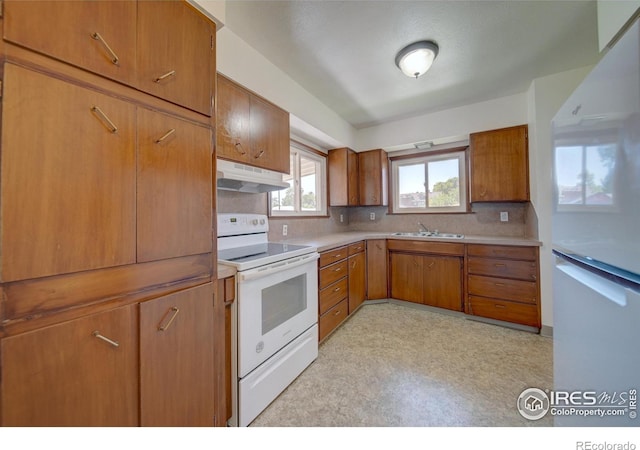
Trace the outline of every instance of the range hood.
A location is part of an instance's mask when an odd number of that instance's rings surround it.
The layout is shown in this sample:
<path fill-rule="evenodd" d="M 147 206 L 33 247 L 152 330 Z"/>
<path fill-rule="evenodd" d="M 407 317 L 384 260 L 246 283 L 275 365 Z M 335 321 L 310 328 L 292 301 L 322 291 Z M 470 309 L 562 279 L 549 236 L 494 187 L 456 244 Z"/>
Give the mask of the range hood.
<path fill-rule="evenodd" d="M 290 187 L 289 184 L 282 181 L 282 174 L 277 172 L 225 160 L 217 159 L 217 189 L 224 190 L 251 193 L 260 193 L 281 190 Z"/>

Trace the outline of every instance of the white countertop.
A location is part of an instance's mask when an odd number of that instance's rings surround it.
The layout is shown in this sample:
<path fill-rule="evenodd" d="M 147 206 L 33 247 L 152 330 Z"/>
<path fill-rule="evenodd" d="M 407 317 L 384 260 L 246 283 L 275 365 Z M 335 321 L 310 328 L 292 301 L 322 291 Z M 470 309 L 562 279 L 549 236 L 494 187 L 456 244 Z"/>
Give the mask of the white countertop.
<path fill-rule="evenodd" d="M 392 232 L 371 232 L 354 231 L 350 232 L 335 233 L 317 236 L 313 236 L 291 239 L 284 241 L 291 244 L 310 245 L 318 248 L 319 252 L 346 245 L 362 240 L 373 239 L 384 239 L 415 240 L 437 242 L 453 242 L 467 244 L 483 244 L 498 245 L 521 246 L 542 246 L 541 242 L 537 240 L 528 238 L 465 235 L 465 237 L 460 239 L 452 239 L 427 237 L 405 236 L 394 236 Z"/>

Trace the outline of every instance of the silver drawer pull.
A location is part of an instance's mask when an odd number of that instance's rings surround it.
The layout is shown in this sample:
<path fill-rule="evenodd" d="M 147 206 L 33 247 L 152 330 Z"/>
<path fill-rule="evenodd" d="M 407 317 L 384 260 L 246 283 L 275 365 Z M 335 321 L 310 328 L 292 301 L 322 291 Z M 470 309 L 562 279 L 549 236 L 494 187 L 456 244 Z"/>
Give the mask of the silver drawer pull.
<path fill-rule="evenodd" d="M 497 286 L 501 287 L 506 286 L 502 283 L 494 283 L 496 287 Z"/>
<path fill-rule="evenodd" d="M 119 347 L 119 343 L 100 334 L 101 333 L 97 330 L 92 333 L 93 336 L 106 342 L 115 347 Z"/>
<path fill-rule="evenodd" d="M 162 326 L 162 321 L 158 328 L 159 331 L 166 331 L 172 323 L 178 314 L 179 313 L 179 309 L 178 308 L 174 306 L 168 311 L 173 311 L 173 314 L 169 320 L 166 324 L 167 325 Z"/>
<path fill-rule="evenodd" d="M 495 304 L 494 306 L 497 308 L 502 309 L 506 308 L 505 307 L 504 305 Z"/>
<path fill-rule="evenodd" d="M 172 70 L 162 75 L 154 80 L 155 83 L 159 83 L 164 80 L 170 77 L 175 76 L 175 70 Z"/>
<path fill-rule="evenodd" d="M 242 148 L 242 144 L 240 142 L 236 142 L 234 148 L 235 146 L 236 151 L 241 154 L 244 155 L 246 154 L 246 150 L 245 152 Z"/>
<path fill-rule="evenodd" d="M 97 106 L 92 106 L 91 111 L 100 116 L 101 119 L 105 122 L 106 122 L 107 127 L 111 133 L 117 133 L 118 129 L 116 126 L 101 109 Z"/>
<path fill-rule="evenodd" d="M 341 267 L 339 267 L 335 269 L 334 268 L 334 272 L 339 272 L 341 269 Z"/>
<path fill-rule="evenodd" d="M 161 137 L 154 142 L 158 144 L 165 140 L 174 133 L 175 133 L 176 129 L 171 129 Z"/>
<path fill-rule="evenodd" d="M 341 310 L 338 310 L 332 315 L 337 316 L 341 314 Z"/>
<path fill-rule="evenodd" d="M 265 152 L 266 151 L 262 150 L 253 158 L 257 159 L 261 158 L 264 154 Z"/>
<path fill-rule="evenodd" d="M 496 262 L 495 267 L 504 267 L 507 265 L 503 263 L 497 263 Z"/>
<path fill-rule="evenodd" d="M 334 292 L 336 292 L 340 291 L 340 287 L 338 287 L 334 289 Z"/>
<path fill-rule="evenodd" d="M 111 48 L 101 35 L 97 32 L 94 32 L 91 36 L 93 39 L 98 40 L 101 42 L 110 55 L 111 57 L 111 62 L 115 65 L 119 65 L 119 59 L 117 55 Z"/>
<path fill-rule="evenodd" d="M 337 258 L 339 258 L 343 256 L 341 254 L 337 254 L 332 257 Z"/>

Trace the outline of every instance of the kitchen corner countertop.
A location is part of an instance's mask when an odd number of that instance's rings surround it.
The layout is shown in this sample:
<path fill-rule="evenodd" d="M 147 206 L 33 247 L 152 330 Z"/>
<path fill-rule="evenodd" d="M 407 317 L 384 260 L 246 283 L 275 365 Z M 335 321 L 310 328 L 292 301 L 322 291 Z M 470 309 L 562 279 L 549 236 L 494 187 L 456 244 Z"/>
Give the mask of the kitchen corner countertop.
<path fill-rule="evenodd" d="M 236 269 L 232 267 L 223 265 L 222 264 L 218 264 L 217 269 L 217 279 L 222 279 L 230 277 L 235 276 L 236 272 Z"/>
<path fill-rule="evenodd" d="M 537 240 L 529 238 L 465 235 L 465 237 L 460 239 L 455 239 L 408 236 L 394 236 L 392 232 L 375 232 L 354 231 L 347 232 L 297 238 L 281 241 L 292 244 L 308 245 L 316 247 L 319 252 L 326 251 L 338 247 L 369 239 L 385 239 L 414 240 L 436 242 L 451 242 L 467 244 L 481 244 L 498 245 L 521 246 L 542 246 L 541 242 Z"/>

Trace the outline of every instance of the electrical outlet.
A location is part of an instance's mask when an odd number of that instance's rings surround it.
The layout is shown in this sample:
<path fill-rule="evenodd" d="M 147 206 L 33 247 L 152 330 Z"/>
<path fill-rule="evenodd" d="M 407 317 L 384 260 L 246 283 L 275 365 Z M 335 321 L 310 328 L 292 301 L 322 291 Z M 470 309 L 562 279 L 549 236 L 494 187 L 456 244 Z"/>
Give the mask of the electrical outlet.
<path fill-rule="evenodd" d="M 287 236 L 288 232 L 288 225 L 284 224 L 283 223 L 282 232 L 283 236 Z"/>
<path fill-rule="evenodd" d="M 375 220 L 375 212 L 371 212 L 370 215 L 370 220 L 373 221 Z"/>
<path fill-rule="evenodd" d="M 508 212 L 500 212 L 500 221 L 503 222 L 508 222 L 509 218 L 508 217 Z"/>
<path fill-rule="evenodd" d="M 339 219 L 340 217 L 340 222 L 343 223 L 344 221 L 344 215 L 342 214 L 340 214 Z"/>

